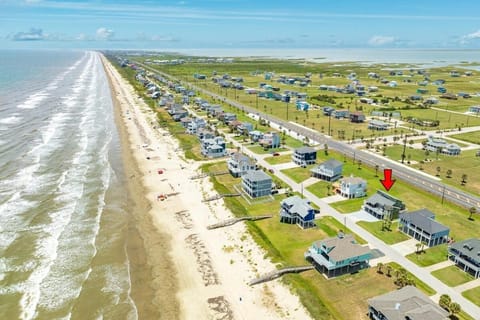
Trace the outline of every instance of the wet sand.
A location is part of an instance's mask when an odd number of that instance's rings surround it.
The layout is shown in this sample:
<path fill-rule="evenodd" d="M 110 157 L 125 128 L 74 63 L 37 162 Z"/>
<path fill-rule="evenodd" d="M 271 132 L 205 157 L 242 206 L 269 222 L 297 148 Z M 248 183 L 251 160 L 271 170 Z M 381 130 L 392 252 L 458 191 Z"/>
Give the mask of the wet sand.
<path fill-rule="evenodd" d="M 128 193 L 128 216 L 127 245 L 126 250 L 130 261 L 131 289 L 131 295 L 137 307 L 139 319 L 178 319 L 179 313 L 179 305 L 174 293 L 178 290 L 175 270 L 172 267 L 171 258 L 165 253 L 171 251 L 170 236 L 156 228 L 149 213 L 151 206 L 150 202 L 145 198 L 146 190 L 141 181 L 143 174 L 139 168 L 132 151 L 128 130 L 121 116 L 121 107 L 117 92 L 119 86 L 114 86 L 114 80 L 107 71 L 114 106 L 115 122 L 118 129 L 122 152 L 122 159 L 124 164 Z"/>

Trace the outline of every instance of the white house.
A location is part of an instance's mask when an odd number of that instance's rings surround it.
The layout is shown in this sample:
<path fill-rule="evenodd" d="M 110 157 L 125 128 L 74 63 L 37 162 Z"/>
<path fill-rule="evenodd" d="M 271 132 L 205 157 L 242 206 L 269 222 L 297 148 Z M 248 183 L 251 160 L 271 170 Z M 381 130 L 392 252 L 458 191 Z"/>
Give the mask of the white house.
<path fill-rule="evenodd" d="M 243 175 L 248 171 L 255 170 L 256 166 L 251 159 L 247 156 L 239 152 L 236 152 L 231 155 L 227 162 L 228 169 L 232 176 L 237 177 L 239 177 Z"/>
<path fill-rule="evenodd" d="M 354 177 L 352 176 L 350 177 L 342 178 L 340 181 L 340 194 L 344 197 L 351 199 L 349 198 L 357 198 L 362 197 L 366 195 L 367 186 L 367 182 L 363 179 L 358 177 Z"/>

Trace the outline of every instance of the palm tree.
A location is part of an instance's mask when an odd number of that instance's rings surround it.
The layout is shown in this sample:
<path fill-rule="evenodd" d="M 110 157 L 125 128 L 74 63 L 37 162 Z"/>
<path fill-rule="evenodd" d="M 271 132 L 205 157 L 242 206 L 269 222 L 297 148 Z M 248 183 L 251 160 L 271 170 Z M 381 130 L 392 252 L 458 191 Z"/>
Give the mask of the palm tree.
<path fill-rule="evenodd" d="M 375 176 L 378 177 L 378 173 L 379 165 L 377 165 L 379 164 L 375 165 Z"/>
<path fill-rule="evenodd" d="M 328 155 L 328 145 L 326 142 L 324 145 L 324 151 L 325 155 Z"/>
<path fill-rule="evenodd" d="M 447 178 L 451 178 L 452 173 L 453 173 L 451 169 L 448 169 L 446 172 L 446 176 Z"/>
<path fill-rule="evenodd" d="M 470 214 L 468 219 L 470 220 L 474 220 L 472 217 L 477 211 L 476 207 L 471 207 L 469 210 L 469 212 Z"/>
<path fill-rule="evenodd" d="M 461 312 L 461 308 L 460 304 L 456 303 L 457 302 L 451 302 L 449 306 L 449 310 L 451 315 L 454 316 L 459 313 Z"/>
<path fill-rule="evenodd" d="M 387 265 L 386 268 L 387 272 L 387 276 L 390 277 L 391 277 L 391 272 L 393 269 L 391 265 Z"/>
<path fill-rule="evenodd" d="M 377 273 L 383 274 L 381 273 L 383 273 L 382 269 L 384 266 L 384 264 L 380 262 L 377 264 Z"/>
<path fill-rule="evenodd" d="M 360 170 L 362 165 L 362 161 L 360 160 L 357 161 L 358 167 L 359 171 Z"/>
<path fill-rule="evenodd" d="M 448 310 L 450 306 L 451 302 L 451 300 L 450 296 L 446 294 L 442 294 L 440 297 L 439 302 L 439 306 L 446 310 Z"/>
<path fill-rule="evenodd" d="M 440 176 L 441 167 L 439 166 L 437 166 L 436 169 L 437 173 L 436 176 Z"/>
<path fill-rule="evenodd" d="M 461 180 L 462 178 L 461 184 L 464 185 L 466 184 L 467 180 L 467 176 L 466 174 L 462 174 Z"/>
<path fill-rule="evenodd" d="M 422 245 L 421 243 L 416 243 L 415 245 L 416 249 L 416 253 L 419 254 L 421 252 L 420 249 Z"/>

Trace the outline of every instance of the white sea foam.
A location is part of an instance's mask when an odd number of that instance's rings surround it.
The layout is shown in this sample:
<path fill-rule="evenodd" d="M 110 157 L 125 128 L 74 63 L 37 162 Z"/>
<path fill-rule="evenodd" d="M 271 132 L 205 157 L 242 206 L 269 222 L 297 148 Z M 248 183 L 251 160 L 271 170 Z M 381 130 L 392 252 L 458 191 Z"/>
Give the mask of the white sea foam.
<path fill-rule="evenodd" d="M 15 115 L 11 115 L 11 116 L 4 118 L 0 119 L 0 124 L 8 125 L 9 124 L 16 124 L 20 122 L 23 118 L 19 116 Z"/>

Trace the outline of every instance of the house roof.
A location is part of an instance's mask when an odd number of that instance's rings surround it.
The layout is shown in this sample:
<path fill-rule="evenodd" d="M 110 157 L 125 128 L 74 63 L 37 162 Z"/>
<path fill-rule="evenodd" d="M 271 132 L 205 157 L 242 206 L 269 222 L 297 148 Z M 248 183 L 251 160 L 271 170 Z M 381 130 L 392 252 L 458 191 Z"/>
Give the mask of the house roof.
<path fill-rule="evenodd" d="M 349 258 L 356 257 L 370 253 L 369 247 L 359 245 L 354 239 L 353 235 L 349 234 L 340 237 L 334 237 L 321 240 L 316 242 L 315 244 L 318 248 L 324 245 L 331 250 L 328 253 L 328 255 L 332 260 L 336 261 L 340 261 L 345 260 Z"/>
<path fill-rule="evenodd" d="M 342 167 L 344 165 L 341 162 L 335 159 L 330 159 L 326 161 L 319 165 L 319 167 L 323 167 L 329 169 L 334 169 L 338 167 Z"/>
<path fill-rule="evenodd" d="M 295 149 L 295 153 L 300 154 L 305 154 L 312 153 L 316 152 L 314 148 L 306 146 L 305 146 Z"/>
<path fill-rule="evenodd" d="M 480 262 L 480 254 L 479 256 L 480 248 L 480 239 L 472 238 L 471 239 L 463 240 L 465 241 L 456 242 L 450 245 L 450 248 L 454 249 L 464 255 L 468 257 L 473 261 L 477 261 Z"/>
<path fill-rule="evenodd" d="M 449 230 L 449 228 L 445 226 L 434 220 L 435 216 L 430 210 L 426 209 L 422 209 L 408 213 L 404 213 L 400 215 L 400 219 L 404 220 L 415 225 L 416 226 L 429 233 L 432 234 Z"/>
<path fill-rule="evenodd" d="M 307 199 L 303 199 L 296 195 L 295 195 L 282 200 L 282 208 L 285 203 L 288 207 L 289 207 L 288 212 L 292 214 L 296 214 L 302 217 L 303 218 L 305 218 L 313 208 L 312 207 Z"/>
<path fill-rule="evenodd" d="M 387 319 L 392 320 L 403 320 L 407 319 L 416 320 L 446 320 L 449 314 L 414 286 L 406 286 L 400 289 L 378 296 L 368 300 L 369 305 L 386 316 Z"/>
<path fill-rule="evenodd" d="M 249 171 L 242 177 L 244 180 L 255 181 L 259 181 L 272 180 L 272 178 L 261 170 L 252 170 L 250 171 Z"/>
<path fill-rule="evenodd" d="M 377 190 L 377 192 L 371 196 L 371 197 L 366 200 L 367 203 L 375 204 L 379 204 L 381 206 L 394 206 L 397 202 L 401 202 L 400 200 L 393 197 L 379 190 Z"/>
<path fill-rule="evenodd" d="M 242 162 L 243 161 L 250 163 L 251 162 L 249 157 L 244 154 L 239 152 L 234 152 L 236 153 L 232 154 L 231 159 L 238 163 Z"/>
<path fill-rule="evenodd" d="M 373 125 L 377 125 L 384 126 L 389 124 L 383 121 L 379 120 L 372 119 L 374 120 L 370 120 L 369 123 L 369 124 Z"/>
<path fill-rule="evenodd" d="M 346 177 L 341 179 L 340 182 L 350 183 L 353 184 L 357 184 L 366 183 L 366 180 L 362 179 L 363 178 L 356 177 L 350 176 L 352 177 Z"/>

